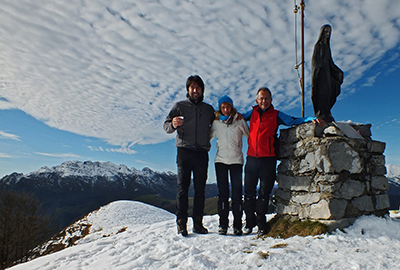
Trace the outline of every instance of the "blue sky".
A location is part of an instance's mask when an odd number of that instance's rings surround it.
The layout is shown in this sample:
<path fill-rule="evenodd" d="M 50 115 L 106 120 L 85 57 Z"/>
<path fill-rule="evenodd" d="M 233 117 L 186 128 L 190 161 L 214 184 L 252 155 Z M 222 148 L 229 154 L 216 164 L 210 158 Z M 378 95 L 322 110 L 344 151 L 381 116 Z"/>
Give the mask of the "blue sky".
<path fill-rule="evenodd" d="M 259 87 L 266 86 L 272 89 L 275 107 L 291 115 L 300 116 L 301 108 L 295 63 L 293 1 L 230 0 L 176 1 L 163 0 L 159 1 L 122 0 L 116 1 L 73 1 L 27 0 L 14 1 L 4 0 L 0 9 L 0 69 L 0 177 L 15 172 L 29 173 L 43 166 L 54 166 L 68 160 L 110 161 L 139 169 L 146 167 L 160 171 L 176 171 L 174 137 L 165 133 L 162 128 L 164 118 L 174 103 L 185 97 L 185 79 L 192 74 L 199 74 L 206 83 L 205 100 L 216 107 L 218 98 L 225 94 L 231 95 L 239 111 L 247 111 L 254 102 L 255 93 Z M 334 62 L 346 73 L 341 95 L 331 111 L 336 120 L 372 124 L 372 139 L 387 143 L 385 154 L 387 164 L 400 165 L 398 134 L 400 134 L 399 84 L 400 80 L 400 2 L 395 0 L 345 2 L 334 0 L 330 1 L 306 1 L 305 20 L 306 116 L 312 116 L 313 112 L 310 97 L 310 63 L 312 51 L 322 25 L 329 23 L 332 27 L 331 49 Z M 209 175 L 212 182 L 214 178 L 213 161 L 215 154 L 215 142 L 212 144 Z"/>

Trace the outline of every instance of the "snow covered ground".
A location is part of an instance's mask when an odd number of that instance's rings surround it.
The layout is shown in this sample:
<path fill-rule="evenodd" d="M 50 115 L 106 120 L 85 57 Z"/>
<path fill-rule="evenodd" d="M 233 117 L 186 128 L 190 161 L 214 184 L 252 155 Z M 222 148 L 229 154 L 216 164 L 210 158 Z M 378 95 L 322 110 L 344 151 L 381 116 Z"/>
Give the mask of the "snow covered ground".
<path fill-rule="evenodd" d="M 293 237 L 285 240 L 269 238 L 263 240 L 257 239 L 255 234 L 244 236 L 233 236 L 230 230 L 226 236 L 217 235 L 218 215 L 204 217 L 205 226 L 209 228 L 209 235 L 199 235 L 191 233 L 192 222 L 188 221 L 189 236 L 185 238 L 176 233 L 175 216 L 161 209 L 138 202 L 126 201 L 117 201 L 103 207 L 99 210 L 88 215 L 87 219 L 92 223 L 91 232 L 88 236 L 80 240 L 76 246 L 9 268 L 15 270 L 91 269 L 123 270 L 132 269 L 254 269 L 398 269 L 400 262 L 400 218 L 400 214 L 392 213 L 391 218 L 365 217 L 359 218 L 354 225 L 342 231 L 336 231 L 331 234 L 312 237 Z"/>

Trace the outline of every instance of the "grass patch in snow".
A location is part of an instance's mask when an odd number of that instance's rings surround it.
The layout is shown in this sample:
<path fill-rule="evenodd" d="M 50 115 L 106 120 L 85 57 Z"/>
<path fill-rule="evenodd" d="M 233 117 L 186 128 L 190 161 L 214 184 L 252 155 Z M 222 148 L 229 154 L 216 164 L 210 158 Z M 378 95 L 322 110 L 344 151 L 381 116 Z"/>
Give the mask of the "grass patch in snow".
<path fill-rule="evenodd" d="M 313 236 L 328 233 L 329 229 L 327 225 L 317 221 L 308 220 L 303 220 L 295 219 L 289 216 L 277 215 L 269 221 L 269 225 L 271 226 L 271 230 L 265 237 L 281 238 L 286 239 L 295 236 Z"/>

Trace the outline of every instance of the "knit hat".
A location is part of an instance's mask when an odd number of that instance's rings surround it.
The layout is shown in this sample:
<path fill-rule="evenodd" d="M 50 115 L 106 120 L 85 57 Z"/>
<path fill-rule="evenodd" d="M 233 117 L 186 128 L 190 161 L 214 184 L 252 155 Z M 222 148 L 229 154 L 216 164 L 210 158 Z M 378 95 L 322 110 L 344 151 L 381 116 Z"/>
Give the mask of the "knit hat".
<path fill-rule="evenodd" d="M 233 103 L 233 101 L 229 96 L 225 95 L 219 99 L 218 104 L 218 106 L 219 110 L 223 102 L 224 103 L 229 103 L 232 107 L 233 108 L 234 108 Z"/>

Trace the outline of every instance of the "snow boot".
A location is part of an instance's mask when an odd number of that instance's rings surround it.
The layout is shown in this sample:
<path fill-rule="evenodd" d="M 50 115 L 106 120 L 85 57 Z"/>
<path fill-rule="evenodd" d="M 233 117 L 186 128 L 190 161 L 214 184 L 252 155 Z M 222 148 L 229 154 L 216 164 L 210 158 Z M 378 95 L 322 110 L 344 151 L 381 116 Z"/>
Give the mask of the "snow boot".
<path fill-rule="evenodd" d="M 177 222 L 177 226 L 178 234 L 181 234 L 183 236 L 187 236 L 188 234 L 186 222 L 181 219 L 178 219 Z"/>

